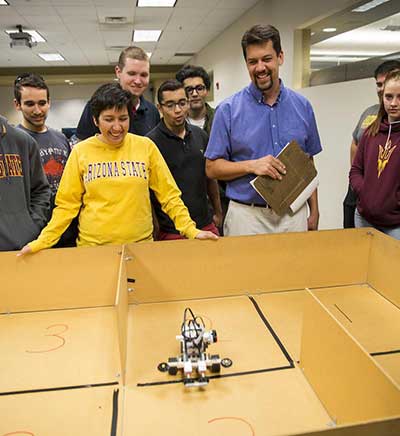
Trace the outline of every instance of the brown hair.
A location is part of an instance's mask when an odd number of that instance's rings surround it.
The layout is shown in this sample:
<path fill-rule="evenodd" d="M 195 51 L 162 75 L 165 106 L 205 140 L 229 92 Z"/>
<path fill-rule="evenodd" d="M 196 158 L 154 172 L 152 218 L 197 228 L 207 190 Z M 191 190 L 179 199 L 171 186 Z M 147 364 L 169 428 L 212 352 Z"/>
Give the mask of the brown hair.
<path fill-rule="evenodd" d="M 149 61 L 149 58 L 144 50 L 139 47 L 135 46 L 130 46 L 126 48 L 120 53 L 120 55 L 118 61 L 118 66 L 121 70 L 125 67 L 126 61 L 127 58 L 132 59 L 134 59 L 142 61 Z"/>
<path fill-rule="evenodd" d="M 247 47 L 250 45 L 261 45 L 271 40 L 272 42 L 273 48 L 278 56 L 282 51 L 279 31 L 275 27 L 271 25 L 263 25 L 259 24 L 255 25 L 247 31 L 245 33 L 242 38 L 241 44 L 243 53 L 245 60 L 247 59 Z"/>
<path fill-rule="evenodd" d="M 367 136 L 375 136 L 378 134 L 380 126 L 383 120 L 386 116 L 386 112 L 384 106 L 383 98 L 385 90 L 387 83 L 391 80 L 400 81 L 400 69 L 396 69 L 388 73 L 386 76 L 384 84 L 382 96 L 380 99 L 380 105 L 378 113 L 376 118 L 374 122 L 368 127 L 367 132 Z"/>

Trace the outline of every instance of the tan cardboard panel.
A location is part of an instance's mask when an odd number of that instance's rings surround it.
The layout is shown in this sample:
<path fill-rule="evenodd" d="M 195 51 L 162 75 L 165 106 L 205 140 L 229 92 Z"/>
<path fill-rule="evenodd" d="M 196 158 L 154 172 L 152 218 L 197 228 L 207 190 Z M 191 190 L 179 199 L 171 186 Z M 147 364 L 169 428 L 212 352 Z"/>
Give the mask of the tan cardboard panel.
<path fill-rule="evenodd" d="M 114 387 L 99 387 L 95 388 L 89 388 L 18 395 L 0 396 L 0 436 L 7 436 L 110 436 L 113 412 L 113 401 Z"/>
<path fill-rule="evenodd" d="M 335 428 L 320 431 L 303 433 L 298 436 L 398 436 L 400 433 L 400 418 L 393 418 L 395 419 L 379 420 L 372 422 L 364 423 L 343 427 L 342 425 Z"/>
<path fill-rule="evenodd" d="M 1 269 L 6 274 L 5 279 L 0 287 L 0 313 L 101 306 L 113 305 L 115 301 L 116 284 L 118 279 L 119 266 L 121 247 L 115 246 L 107 246 L 91 248 L 68 248 L 44 250 L 36 254 L 17 258 L 15 252 L 1 253 Z"/>
<path fill-rule="evenodd" d="M 396 381 L 399 386 L 400 384 L 400 352 L 395 354 L 388 354 L 386 355 L 372 356 L 388 374 Z M 400 435 L 400 430 L 399 433 Z"/>
<path fill-rule="evenodd" d="M 400 242 L 380 232 L 375 232 L 372 238 L 370 257 L 368 268 L 368 283 L 394 304 L 400 308 L 400 294 L 399 290 L 400 274 L 399 262 L 400 256 Z"/>
<path fill-rule="evenodd" d="M 388 417 L 400 416 L 400 388 L 381 369 L 370 356 L 310 292 L 310 300 L 307 305 L 303 322 L 303 329 L 300 365 L 314 390 L 329 412 L 339 424 L 349 424 Z"/>
<path fill-rule="evenodd" d="M 128 287 L 126 271 L 126 250 L 124 246 L 121 260 L 120 271 L 119 275 L 115 309 L 116 311 L 118 326 L 119 350 L 121 373 L 121 381 L 124 386 L 126 379 L 126 369 L 127 347 L 128 311 Z"/>
<path fill-rule="evenodd" d="M 369 249 L 371 236 L 363 229 L 263 235 L 221 238 L 217 241 L 173 241 L 153 242 L 128 245 L 134 259 L 127 266 L 128 276 L 136 279 L 135 291 L 129 295 L 129 303 L 149 302 L 218 296 L 235 295 L 260 291 L 266 292 L 314 287 L 331 286 L 366 282 Z"/>
<path fill-rule="evenodd" d="M 331 420 L 299 369 L 294 368 L 273 372 L 249 375 L 213 380 L 205 389 L 187 388 L 180 384 L 146 387 L 126 387 L 124 422 L 124 430 L 127 435 L 136 435 L 156 436 L 163 435 L 224 436 L 285 435 L 327 428 Z"/>
<path fill-rule="evenodd" d="M 197 316 L 202 316 L 207 329 L 216 329 L 218 336 L 218 342 L 209 346 L 207 351 L 211 354 L 219 354 L 221 358 L 228 357 L 234 362 L 231 368 L 221 368 L 221 374 L 227 374 L 286 366 L 290 364 L 269 331 L 257 313 L 249 298 L 245 296 L 210 299 L 136 305 L 130 306 L 129 317 L 127 379 L 128 384 L 159 382 L 182 379 L 180 372 L 175 377 L 158 371 L 157 367 L 159 363 L 168 361 L 168 357 L 177 357 L 180 353 L 180 343 L 176 339 L 176 335 L 180 334 L 184 311 L 185 307 L 190 307 Z"/>
<path fill-rule="evenodd" d="M 283 343 L 287 348 L 294 360 L 298 361 L 300 357 L 301 337 L 304 307 L 309 298 L 307 290 L 302 291 L 291 291 L 258 295 L 254 297 L 263 312 Z"/>
<path fill-rule="evenodd" d="M 338 287 L 332 288 L 316 289 L 312 290 L 315 295 L 338 321 L 343 324 L 350 333 L 371 353 L 395 350 L 400 348 L 400 308 L 398 308 L 367 285 L 359 285 L 357 286 Z"/>
<path fill-rule="evenodd" d="M 44 312 L 0 315 L 0 347 L 1 351 L 0 368 L 0 392 L 8 392 L 112 382 L 117 381 L 120 370 L 118 350 L 118 339 L 115 312 L 113 308 L 97 308 Z"/>

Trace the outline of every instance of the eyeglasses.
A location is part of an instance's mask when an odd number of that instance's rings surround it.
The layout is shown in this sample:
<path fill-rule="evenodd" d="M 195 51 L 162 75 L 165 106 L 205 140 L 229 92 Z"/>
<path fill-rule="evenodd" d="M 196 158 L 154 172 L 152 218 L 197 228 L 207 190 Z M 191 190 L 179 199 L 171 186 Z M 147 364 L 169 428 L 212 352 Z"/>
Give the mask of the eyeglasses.
<path fill-rule="evenodd" d="M 165 107 L 170 110 L 176 109 L 175 108 L 176 106 L 180 106 L 178 107 L 182 109 L 185 108 L 188 104 L 188 100 L 184 99 L 182 99 L 177 102 L 170 101 L 165 103 L 160 103 L 160 105 Z"/>
<path fill-rule="evenodd" d="M 189 86 L 184 88 L 187 95 L 189 95 L 193 93 L 195 91 L 198 93 L 202 92 L 206 90 L 206 86 L 201 84 L 194 86 L 195 87 Z"/>

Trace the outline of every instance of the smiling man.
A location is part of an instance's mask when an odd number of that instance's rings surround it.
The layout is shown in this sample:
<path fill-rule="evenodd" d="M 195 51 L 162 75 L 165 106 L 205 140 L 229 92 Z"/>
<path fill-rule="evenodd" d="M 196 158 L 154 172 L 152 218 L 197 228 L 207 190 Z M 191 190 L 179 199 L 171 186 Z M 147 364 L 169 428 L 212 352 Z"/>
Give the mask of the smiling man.
<path fill-rule="evenodd" d="M 160 118 L 157 108 L 142 96 L 148 87 L 150 78 L 150 65 L 148 56 L 140 47 L 131 46 L 124 49 L 121 53 L 119 57 L 118 63 L 115 68 L 115 73 L 122 88 L 130 93 L 133 99 L 133 108 L 130 117 L 129 132 L 143 136 L 156 126 L 159 122 Z M 98 128 L 93 121 L 93 116 L 89 103 L 87 103 L 81 116 L 77 129 L 76 136 L 81 140 L 85 139 L 94 135 L 99 132 Z"/>
<path fill-rule="evenodd" d="M 67 138 L 60 132 L 47 126 L 46 121 L 50 107 L 50 100 L 49 89 L 45 81 L 41 76 L 31 73 L 25 73 L 20 75 L 15 79 L 14 86 L 14 103 L 17 110 L 21 112 L 22 116 L 22 122 L 17 127 L 30 135 L 38 143 L 40 157 L 44 172 L 48 180 L 51 191 L 50 206 L 48 219 L 50 219 L 52 211 L 55 206 L 55 199 L 66 163 L 70 153 L 70 147 Z M 67 247 L 75 246 L 75 242 L 77 235 L 77 223 L 75 220 L 63 235 L 57 247 Z"/>
<path fill-rule="evenodd" d="M 285 173 L 285 167 L 276 157 L 289 141 L 296 140 L 307 154 L 311 157 L 322 151 L 313 110 L 310 103 L 301 95 L 285 87 L 279 76 L 279 68 L 285 62 L 278 30 L 270 25 L 256 25 L 246 32 L 242 39 L 242 49 L 251 81 L 249 85 L 220 104 L 215 114 L 209 142 L 205 155 L 207 159 L 206 163 L 207 175 L 212 178 L 227 181 L 226 194 L 230 201 L 224 225 L 224 235 L 246 235 L 251 234 L 314 230 L 318 228 L 319 214 L 316 190 L 308 200 L 309 214 L 306 203 L 294 216 L 287 214 L 281 217 L 274 213 L 249 183 L 258 175 L 265 175 L 280 180 Z"/>
<path fill-rule="evenodd" d="M 217 235 L 219 234 L 216 226 L 220 225 L 222 218 L 222 213 L 218 189 L 216 181 L 207 178 L 205 172 L 205 159 L 203 154 L 207 144 L 208 136 L 201 128 L 189 124 L 186 120 L 189 107 L 189 103 L 182 83 L 176 80 L 169 80 L 161 84 L 158 90 L 158 96 L 159 108 L 163 117 L 159 124 L 147 135 L 158 147 L 182 193 L 182 199 L 197 227 L 205 231 L 210 231 Z M 160 203 L 153 197 L 153 203 L 159 226 L 159 234 L 158 239 L 163 240 L 182 239 L 183 237 L 175 227 L 174 223 L 162 209 Z M 213 209 L 212 213 L 208 206 L 207 196 L 209 197 Z"/>

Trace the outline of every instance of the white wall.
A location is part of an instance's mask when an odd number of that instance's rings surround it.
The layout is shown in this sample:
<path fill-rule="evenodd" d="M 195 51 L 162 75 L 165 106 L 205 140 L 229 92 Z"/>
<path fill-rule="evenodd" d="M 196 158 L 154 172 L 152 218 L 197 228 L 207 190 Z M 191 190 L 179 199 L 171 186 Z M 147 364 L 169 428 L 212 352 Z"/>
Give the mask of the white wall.
<path fill-rule="evenodd" d="M 321 217 L 320 229 L 342 228 L 342 202 L 347 190 L 349 165 L 349 149 L 351 141 L 351 134 L 361 113 L 368 106 L 377 102 L 373 78 L 322 86 L 298 90 L 310 100 L 314 108 L 324 151 L 315 159 L 320 176 L 319 200 Z M 220 90 L 214 89 L 214 105 L 248 84 L 249 79 L 241 51 L 240 43 L 243 33 L 253 25 L 259 23 L 269 23 L 278 28 L 281 34 L 282 46 L 285 56 L 285 61 L 279 73 L 287 86 L 291 86 L 293 74 L 294 31 L 350 5 L 356 2 L 347 0 L 308 0 L 302 3 L 295 0 L 265 0 L 260 2 L 226 30 L 223 34 L 195 56 L 190 63 L 204 66 L 208 70 L 212 70 L 214 75 L 214 83 L 219 82 Z"/>

